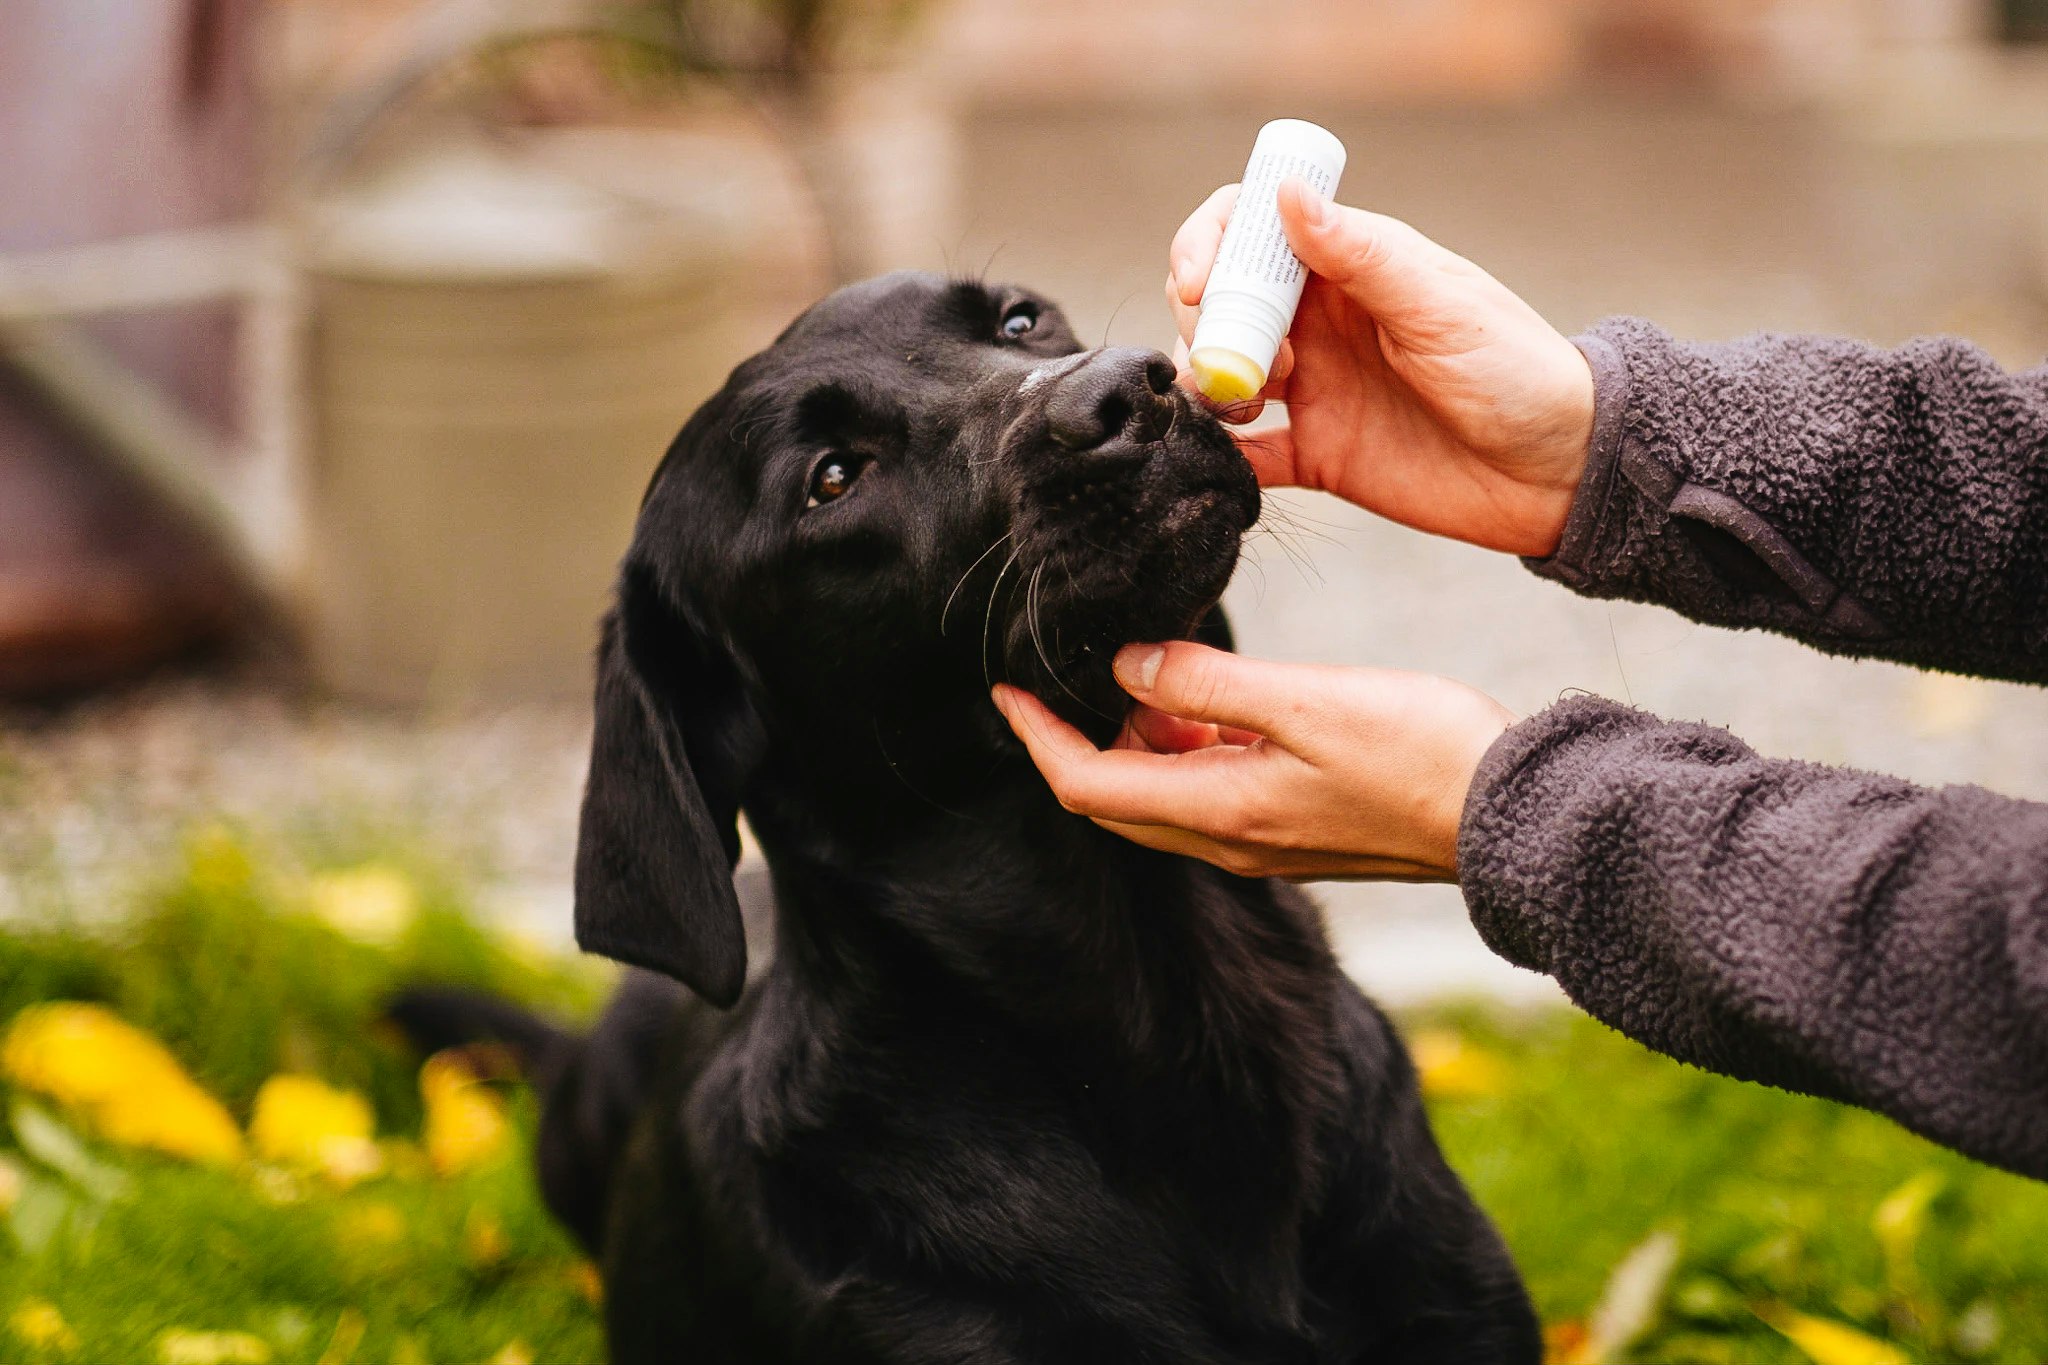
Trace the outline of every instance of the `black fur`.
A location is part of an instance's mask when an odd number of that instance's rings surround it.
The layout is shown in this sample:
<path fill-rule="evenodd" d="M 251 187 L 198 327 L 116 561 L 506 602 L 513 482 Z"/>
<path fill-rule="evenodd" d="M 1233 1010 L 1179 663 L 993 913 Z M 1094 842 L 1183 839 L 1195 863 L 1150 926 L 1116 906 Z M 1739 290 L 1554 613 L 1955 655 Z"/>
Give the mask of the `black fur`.
<path fill-rule="evenodd" d="M 1534 1316 L 1499 1238 L 1438 1154 L 1400 1042 L 1333 963 L 1316 911 L 1296 890 L 1136 847 L 1061 809 L 987 700 L 991 679 L 1026 685 L 1101 742 L 1116 734 L 1127 706 L 1106 665 L 1123 642 L 1227 630 L 1212 612 L 1260 498 L 1227 433 L 1174 389 L 1163 356 L 1080 349 L 1054 307 L 1024 292 L 901 274 L 845 289 L 809 311 L 694 415 L 652 481 L 605 632 L 577 871 L 577 931 L 584 946 L 676 978 L 634 973 L 598 1032 L 548 1066 L 542 1164 L 549 1202 L 602 1259 L 617 1362 L 1536 1362 Z M 773 871 L 774 951 L 748 981 L 742 906 L 730 880 L 743 808 Z M 813 471 L 826 456 L 866 468 L 843 497 L 806 509 Z"/>

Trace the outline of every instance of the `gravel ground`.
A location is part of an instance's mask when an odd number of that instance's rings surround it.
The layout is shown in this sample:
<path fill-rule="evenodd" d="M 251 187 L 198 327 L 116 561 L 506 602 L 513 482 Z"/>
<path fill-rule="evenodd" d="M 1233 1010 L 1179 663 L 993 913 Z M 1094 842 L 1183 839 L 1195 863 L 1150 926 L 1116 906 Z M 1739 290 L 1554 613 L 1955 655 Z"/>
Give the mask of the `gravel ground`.
<path fill-rule="evenodd" d="M 588 737 L 587 707 L 576 705 L 481 709 L 439 716 L 401 715 L 305 701 L 260 684 L 218 678 L 176 677 L 53 713 L 0 716 L 0 913 L 72 914 L 84 919 L 119 913 L 135 878 L 163 868 L 185 834 L 204 821 L 223 820 L 300 849 L 414 848 L 480 877 L 491 913 L 552 940 L 567 940 L 567 887 Z"/>

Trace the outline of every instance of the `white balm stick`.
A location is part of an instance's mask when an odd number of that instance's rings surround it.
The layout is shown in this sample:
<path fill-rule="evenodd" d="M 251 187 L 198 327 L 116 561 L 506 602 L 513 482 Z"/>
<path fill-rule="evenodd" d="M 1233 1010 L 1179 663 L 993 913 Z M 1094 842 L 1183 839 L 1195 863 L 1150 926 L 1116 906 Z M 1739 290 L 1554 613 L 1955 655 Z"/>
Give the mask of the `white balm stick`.
<path fill-rule="evenodd" d="M 1204 294 L 1188 359 L 1201 392 L 1217 404 L 1251 399 L 1264 388 L 1283 339 L 1290 328 L 1303 291 L 1306 271 L 1284 237 L 1277 206 L 1277 187 L 1289 176 L 1301 177 L 1322 198 L 1333 199 L 1347 158 L 1343 144 L 1329 131 L 1303 120 L 1283 119 L 1267 123 L 1258 134 Z"/>

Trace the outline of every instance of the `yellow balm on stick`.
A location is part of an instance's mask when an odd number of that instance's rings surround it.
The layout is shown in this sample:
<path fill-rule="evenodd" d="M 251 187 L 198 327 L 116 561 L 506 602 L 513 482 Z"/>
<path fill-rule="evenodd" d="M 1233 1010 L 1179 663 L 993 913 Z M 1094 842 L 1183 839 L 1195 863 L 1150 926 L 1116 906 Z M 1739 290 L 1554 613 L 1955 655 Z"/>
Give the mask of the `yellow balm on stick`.
<path fill-rule="evenodd" d="M 1270 121 L 1259 132 L 1206 288 L 1188 359 L 1202 393 L 1216 403 L 1227 404 L 1255 397 L 1265 386 L 1282 341 L 1291 326 L 1305 284 L 1306 270 L 1286 242 L 1277 207 L 1277 190 L 1284 178 L 1299 177 L 1325 199 L 1333 198 L 1347 157 L 1342 143 L 1327 130 L 1299 119 Z"/>
<path fill-rule="evenodd" d="M 1237 351 L 1212 345 L 1190 353 L 1190 364 L 1201 392 L 1215 403 L 1230 404 L 1255 397 L 1264 387 L 1267 373 L 1251 358 Z"/>

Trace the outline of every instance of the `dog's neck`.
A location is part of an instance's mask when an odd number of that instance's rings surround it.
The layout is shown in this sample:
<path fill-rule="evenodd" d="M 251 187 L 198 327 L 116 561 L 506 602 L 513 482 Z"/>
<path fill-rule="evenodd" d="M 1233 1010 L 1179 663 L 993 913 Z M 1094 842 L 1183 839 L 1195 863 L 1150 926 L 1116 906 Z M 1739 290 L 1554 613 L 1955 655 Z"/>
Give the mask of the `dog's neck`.
<path fill-rule="evenodd" d="M 777 784 L 782 798 L 751 801 L 749 816 L 774 871 L 781 917 L 778 952 L 821 993 L 872 988 L 888 999 L 923 999 L 935 974 L 957 989 L 947 996 L 1086 1048 L 1147 1055 L 1216 1047 L 1215 1028 L 1245 1026 L 1276 999 L 1321 1000 L 1335 974 L 1319 924 L 1263 881 L 1238 879 L 1197 861 L 1143 849 L 1061 809 L 1022 750 L 964 746 L 953 763 L 913 770 L 887 752 L 865 770 L 834 757 L 830 795 L 800 779 Z"/>

